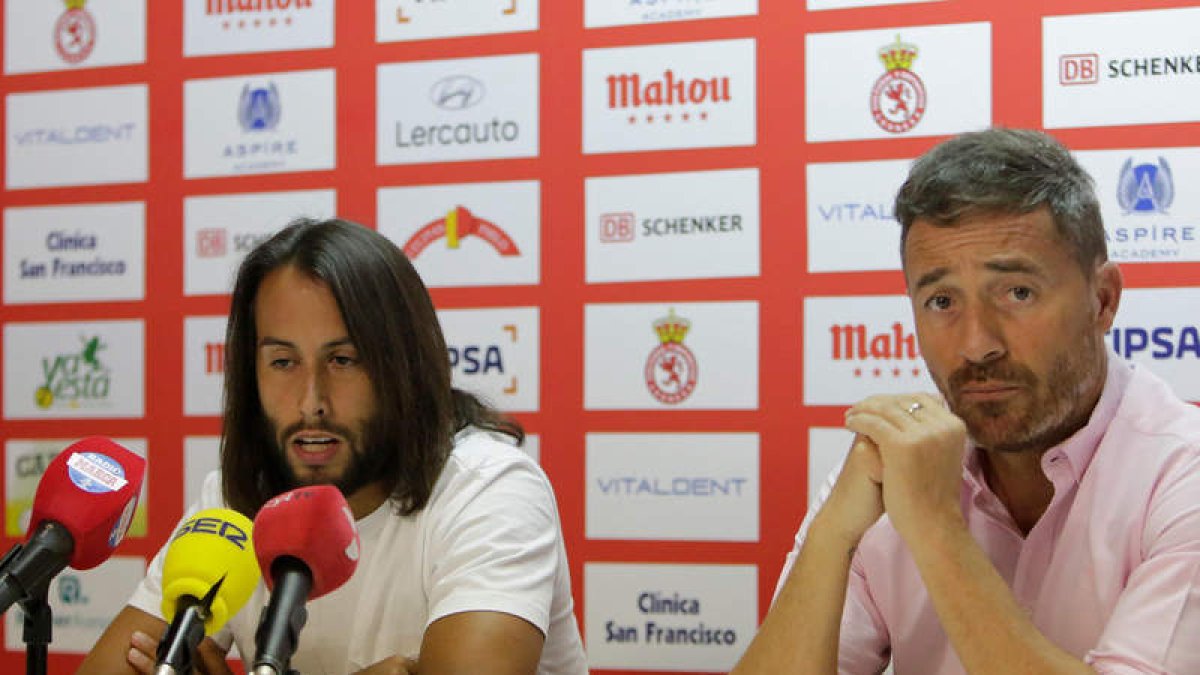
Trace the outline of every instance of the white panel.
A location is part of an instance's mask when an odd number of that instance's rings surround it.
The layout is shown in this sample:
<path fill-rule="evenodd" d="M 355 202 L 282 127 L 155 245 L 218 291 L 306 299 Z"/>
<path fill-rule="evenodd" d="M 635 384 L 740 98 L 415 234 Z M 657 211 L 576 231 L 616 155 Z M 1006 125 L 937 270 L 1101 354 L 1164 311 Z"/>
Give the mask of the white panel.
<path fill-rule="evenodd" d="M 700 303 L 597 304 L 585 306 L 585 347 L 584 404 L 586 409 L 755 409 L 758 405 L 758 304 L 753 302 Z M 666 339 L 664 334 L 674 333 L 674 339 Z"/>
<path fill-rule="evenodd" d="M 730 170 L 638 175 L 585 179 L 587 272 L 588 283 L 759 276 L 760 267 L 759 173 L 757 169 Z"/>
<path fill-rule="evenodd" d="M 806 86 L 806 137 L 809 142 L 954 134 L 991 125 L 991 25 L 985 22 L 953 25 L 891 28 L 879 30 L 808 34 L 806 38 L 805 78 Z M 914 52 L 906 68 L 889 69 L 881 57 L 881 53 Z"/>
<path fill-rule="evenodd" d="M 586 436 L 586 536 L 591 539 L 641 539 L 754 542 L 759 540 L 759 437 L 753 433 L 668 434 L 613 434 L 591 433 Z"/>
<path fill-rule="evenodd" d="M 378 191 L 378 230 L 403 249 L 428 287 L 536 284 L 539 280 L 540 258 L 540 184 L 536 181 L 508 182 L 384 188 Z"/>

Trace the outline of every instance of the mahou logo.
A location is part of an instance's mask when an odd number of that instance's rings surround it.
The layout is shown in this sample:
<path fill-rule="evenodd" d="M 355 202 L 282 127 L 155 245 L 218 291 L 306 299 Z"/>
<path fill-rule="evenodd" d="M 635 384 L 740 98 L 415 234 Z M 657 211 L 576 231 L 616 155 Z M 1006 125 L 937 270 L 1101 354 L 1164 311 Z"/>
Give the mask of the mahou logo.
<path fill-rule="evenodd" d="M 647 360 L 645 367 L 645 381 L 650 392 L 658 401 L 668 404 L 677 404 L 687 399 L 695 391 L 698 375 L 698 363 L 693 353 L 682 343 L 691 327 L 690 321 L 676 315 L 672 307 L 667 316 L 654 321 L 653 326 L 660 343 L 653 349 Z"/>
<path fill-rule="evenodd" d="M 925 114 L 927 100 L 923 81 L 910 69 L 918 53 L 917 46 L 902 42 L 898 34 L 895 43 L 880 48 L 879 56 L 887 71 L 877 80 L 872 89 L 870 103 L 873 118 L 882 129 L 892 133 L 904 133 L 915 127 Z"/>
<path fill-rule="evenodd" d="M 444 238 L 448 249 L 458 249 L 463 238 L 475 236 L 487 242 L 500 256 L 520 256 L 520 251 L 513 239 L 501 228 L 493 223 L 478 217 L 465 207 L 459 206 L 447 213 L 445 217 L 428 223 L 410 237 L 403 247 L 404 252 L 409 259 L 414 259 L 436 240 Z"/>
<path fill-rule="evenodd" d="M 614 110 L 629 110 L 628 124 L 642 123 L 701 122 L 707 120 L 710 106 L 732 102 L 729 76 L 709 77 L 680 77 L 671 69 L 667 69 L 660 78 L 644 80 L 639 73 L 626 73 L 610 75 L 606 78 L 608 89 L 608 108 Z"/>
<path fill-rule="evenodd" d="M 84 61 L 93 52 L 97 33 L 95 20 L 85 8 L 87 0 L 64 0 L 67 9 L 58 19 L 54 28 L 55 47 L 58 54 L 66 63 L 75 64 Z"/>
<path fill-rule="evenodd" d="M 901 322 L 895 322 L 888 331 L 875 332 L 865 324 L 838 324 L 830 327 L 832 350 L 831 358 L 835 361 L 845 361 L 856 362 L 853 372 L 855 378 L 867 377 L 884 378 L 920 377 L 923 369 L 919 366 L 921 357 L 915 334 L 907 332 Z"/>

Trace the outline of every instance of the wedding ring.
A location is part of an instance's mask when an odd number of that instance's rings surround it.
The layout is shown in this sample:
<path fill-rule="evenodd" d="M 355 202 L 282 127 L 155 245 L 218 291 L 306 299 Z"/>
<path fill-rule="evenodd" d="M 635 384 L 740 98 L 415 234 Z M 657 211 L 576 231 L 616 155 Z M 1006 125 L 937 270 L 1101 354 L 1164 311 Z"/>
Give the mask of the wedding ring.
<path fill-rule="evenodd" d="M 911 415 L 915 415 L 915 413 L 923 407 L 921 403 L 917 401 L 914 401 L 907 407 L 906 412 Z"/>

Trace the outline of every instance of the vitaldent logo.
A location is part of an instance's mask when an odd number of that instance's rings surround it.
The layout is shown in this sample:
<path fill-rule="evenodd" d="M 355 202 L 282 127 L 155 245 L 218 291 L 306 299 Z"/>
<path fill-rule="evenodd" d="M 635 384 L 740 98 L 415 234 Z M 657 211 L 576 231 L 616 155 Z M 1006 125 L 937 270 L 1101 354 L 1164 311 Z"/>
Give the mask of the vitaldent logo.
<path fill-rule="evenodd" d="M 57 355 L 52 358 L 42 358 L 43 384 L 35 390 L 35 402 L 39 408 L 65 407 L 69 408 L 98 407 L 106 402 L 110 393 L 112 376 L 111 371 L 100 361 L 99 353 L 107 347 L 98 335 L 88 338 L 81 337 L 82 347 L 79 351 Z"/>
<path fill-rule="evenodd" d="M 639 73 L 623 73 L 606 76 L 608 91 L 607 105 L 610 110 L 628 111 L 627 122 L 632 125 L 641 123 L 650 124 L 694 123 L 708 121 L 709 108 L 733 101 L 729 76 L 700 77 L 678 76 L 673 69 L 666 69 L 660 78 L 643 80 Z"/>
<path fill-rule="evenodd" d="M 457 206 L 444 216 L 425 225 L 410 237 L 403 247 L 404 253 L 411 259 L 417 258 L 429 245 L 440 239 L 445 239 L 447 248 L 453 250 L 460 248 L 461 240 L 468 237 L 477 237 L 489 244 L 499 255 L 507 257 L 520 256 L 520 250 L 510 236 L 501 228 L 492 222 L 478 217 L 465 207 Z"/>
<path fill-rule="evenodd" d="M 693 352 L 682 343 L 691 327 L 691 322 L 685 318 L 677 316 L 672 307 L 667 316 L 654 321 L 653 326 L 660 343 L 651 351 L 644 368 L 644 379 L 651 394 L 657 400 L 666 404 L 676 404 L 685 400 L 694 392 L 698 378 L 698 364 Z"/>
<path fill-rule="evenodd" d="M 870 106 L 873 118 L 883 130 L 893 133 L 904 133 L 915 127 L 925 114 L 927 101 L 925 87 L 919 76 L 910 69 L 919 52 L 915 45 L 902 42 L 898 34 L 895 42 L 880 49 L 878 54 L 885 67 L 885 72 L 875 83 L 871 91 Z"/>
<path fill-rule="evenodd" d="M 870 377 L 883 378 L 919 377 L 922 372 L 919 350 L 915 334 L 907 332 L 901 322 L 895 322 L 890 329 L 876 332 L 864 324 L 839 324 L 830 327 L 832 350 L 831 358 L 835 361 L 857 362 L 853 371 L 854 378 Z"/>
<path fill-rule="evenodd" d="M 695 476 L 660 477 L 656 476 L 634 476 L 614 476 L 595 479 L 600 491 L 603 495 L 630 497 L 741 497 L 750 479 L 743 477 Z"/>
<path fill-rule="evenodd" d="M 87 59 L 93 51 L 97 37 L 96 23 L 93 17 L 85 8 L 87 0 L 64 0 L 67 9 L 57 20 L 54 27 L 55 50 L 63 61 L 70 64 L 77 64 Z"/>

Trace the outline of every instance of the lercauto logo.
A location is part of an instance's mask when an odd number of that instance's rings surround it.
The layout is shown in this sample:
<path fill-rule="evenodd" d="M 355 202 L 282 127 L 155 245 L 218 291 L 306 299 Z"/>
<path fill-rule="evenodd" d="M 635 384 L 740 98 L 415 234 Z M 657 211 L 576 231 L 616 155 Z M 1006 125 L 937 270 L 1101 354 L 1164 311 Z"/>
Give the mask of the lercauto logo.
<path fill-rule="evenodd" d="M 453 75 L 437 81 L 430 89 L 430 100 L 437 107 L 446 110 L 463 110 L 474 106 L 483 100 L 486 90 L 482 82 L 474 78 L 463 75 Z"/>

